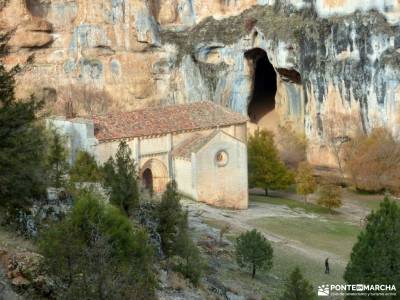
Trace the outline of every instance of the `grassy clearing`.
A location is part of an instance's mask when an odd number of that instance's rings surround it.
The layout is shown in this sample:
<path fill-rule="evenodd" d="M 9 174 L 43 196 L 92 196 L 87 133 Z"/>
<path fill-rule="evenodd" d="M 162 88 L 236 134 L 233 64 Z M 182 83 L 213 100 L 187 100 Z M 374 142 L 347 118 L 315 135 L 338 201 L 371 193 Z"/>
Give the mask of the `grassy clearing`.
<path fill-rule="evenodd" d="M 328 275 L 324 274 L 324 262 L 305 255 L 293 248 L 283 243 L 279 243 L 271 242 L 274 250 L 273 267 L 269 272 L 258 271 L 255 281 L 252 279 L 248 270 L 242 270 L 237 266 L 232 251 L 232 257 L 219 262 L 225 267 L 219 269 L 219 276 L 227 286 L 232 287 L 239 291 L 253 291 L 254 295 L 263 295 L 267 299 L 279 299 L 283 292 L 286 278 L 293 270 L 297 266 L 302 270 L 303 274 L 313 285 L 315 289 L 320 285 L 328 282 L 333 283 L 343 283 L 343 275 L 345 268 L 345 262 L 337 262 L 331 259 L 331 274 Z M 203 222 L 212 227 L 218 229 L 222 228 L 227 222 L 211 219 L 207 219 Z M 233 243 L 239 233 L 235 230 L 224 236 Z"/>
<path fill-rule="evenodd" d="M 305 278 L 310 281 L 316 292 L 318 285 L 329 283 L 337 283 L 339 284 L 344 282 L 342 278 L 345 268 L 345 264 L 339 264 L 335 261 L 331 261 L 331 274 L 328 275 L 324 274 L 324 261 L 319 261 L 305 256 L 298 252 L 294 249 L 280 243 L 272 243 L 274 251 L 273 266 L 271 270 L 267 272 L 260 270 L 258 271 L 254 280 L 251 279 L 251 275 L 250 270 L 240 269 L 236 264 L 233 257 L 220 263 L 225 267 L 219 269 L 219 275 L 223 282 L 229 287 L 239 292 L 247 291 L 252 291 L 253 295 L 263 296 L 267 299 L 280 299 L 284 290 L 286 279 L 296 266 L 300 268 Z M 247 297 L 252 295 L 249 293 L 245 293 Z"/>
<path fill-rule="evenodd" d="M 359 191 L 351 190 L 353 189 L 349 189 L 343 194 L 344 201 L 372 211 L 373 210 L 375 211 L 379 209 L 380 205 L 380 204 L 384 199 L 385 195 L 381 194 L 364 193 Z M 399 206 L 400 204 L 400 199 L 396 199 L 392 197 L 391 200 L 395 201 Z"/>
<path fill-rule="evenodd" d="M 361 229 L 355 225 L 341 221 L 327 220 L 317 218 L 297 217 L 284 218 L 280 217 L 268 217 L 266 218 L 262 218 L 251 221 L 250 224 L 263 231 L 275 234 L 287 239 L 294 240 L 307 246 L 336 254 L 346 259 L 349 257 L 352 248 Z"/>
<path fill-rule="evenodd" d="M 321 261 L 305 256 L 294 249 L 287 246 L 281 243 L 273 243 L 274 253 L 273 267 L 271 273 L 280 278 L 282 283 L 281 288 L 282 290 L 284 287 L 284 283 L 287 277 L 297 265 L 300 268 L 305 278 L 311 282 L 315 289 L 319 285 L 329 283 L 337 283 L 339 284 L 344 282 L 343 275 L 345 268 L 345 264 L 342 262 L 337 262 L 331 258 L 330 262 L 331 268 L 331 273 L 328 275 L 324 273 L 325 269 L 323 260 Z"/>
<path fill-rule="evenodd" d="M 358 206 L 365 208 L 371 211 L 373 210 L 375 211 L 379 209 L 381 201 L 382 202 L 384 198 L 384 197 L 380 195 L 377 195 L 373 197 L 369 196 L 362 196 L 354 195 L 356 196 L 350 195 L 347 201 Z"/>
<path fill-rule="evenodd" d="M 353 246 L 361 229 L 358 223 L 346 213 L 338 212 L 331 214 L 328 209 L 312 203 L 306 203 L 296 200 L 284 199 L 276 197 L 267 197 L 259 195 L 251 195 L 249 200 L 260 204 L 263 203 L 274 206 L 284 206 L 287 211 L 287 215 L 257 217 L 245 223 L 262 232 L 273 234 L 282 238 L 282 242 L 271 242 L 274 249 L 273 268 L 268 272 L 260 272 L 253 282 L 247 272 L 236 267 L 233 256 L 227 264 L 231 267 L 221 268 L 220 273 L 225 282 L 229 282 L 238 289 L 249 291 L 248 287 L 258 295 L 263 295 L 268 299 L 279 299 L 284 287 L 285 280 L 296 266 L 300 268 L 307 279 L 313 284 L 315 291 L 318 285 L 329 283 L 339 284 L 344 282 L 343 275 Z M 378 195 L 359 195 L 346 191 L 343 196 L 343 201 L 368 210 L 377 209 L 383 198 Z M 226 225 L 225 221 L 207 219 L 203 221 L 208 225 L 218 229 Z M 324 258 L 323 253 L 330 257 L 331 275 L 324 274 Z M 233 242 L 241 230 L 238 228 L 234 228 L 224 237 Z M 312 255 L 314 250 L 317 255 Z"/>
<path fill-rule="evenodd" d="M 331 214 L 330 210 L 327 208 L 311 203 L 306 203 L 295 200 L 281 198 L 273 197 L 269 197 L 257 195 L 250 195 L 250 201 L 266 203 L 274 205 L 284 205 L 292 209 L 301 209 L 308 213 L 323 214 Z M 338 213 L 334 211 L 333 214 L 338 214 Z"/>
<path fill-rule="evenodd" d="M 368 199 L 351 199 L 350 202 L 352 202 L 357 205 L 368 209 L 372 211 L 373 210 L 375 211 L 379 209 L 380 203 L 384 200 L 382 199 L 372 199 L 374 200 Z"/>

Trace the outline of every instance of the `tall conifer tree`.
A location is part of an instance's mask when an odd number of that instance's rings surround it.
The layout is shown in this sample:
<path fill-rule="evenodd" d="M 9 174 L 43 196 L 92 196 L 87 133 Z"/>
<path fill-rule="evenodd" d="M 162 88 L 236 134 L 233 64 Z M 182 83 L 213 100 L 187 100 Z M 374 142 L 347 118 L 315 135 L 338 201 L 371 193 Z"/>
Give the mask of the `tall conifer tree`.
<path fill-rule="evenodd" d="M 115 159 L 111 157 L 105 164 L 103 169 L 104 173 L 104 184 L 110 191 L 110 202 L 119 207 L 128 214 L 131 213 L 134 208 L 138 206 L 139 202 L 139 192 L 138 187 L 136 166 L 132 156 L 131 150 L 126 142 L 122 141 L 119 145 L 118 150 L 116 154 Z"/>
<path fill-rule="evenodd" d="M 32 98 L 25 100 L 16 100 L 14 90 L 15 86 L 15 82 L 14 78 L 15 70 L 8 71 L 0 64 L 0 200 L 0 206 L 5 207 L 12 216 L 18 210 L 27 208 L 33 199 L 37 199 L 45 195 L 46 178 L 45 169 L 46 139 L 42 126 L 39 124 L 37 115 L 43 104 Z"/>
<path fill-rule="evenodd" d="M 398 290 L 400 286 L 400 207 L 394 202 L 386 198 L 381 204 L 379 210 L 370 214 L 367 218 L 368 221 L 365 230 L 361 232 L 356 243 L 353 248 L 350 260 L 346 268 L 344 278 L 348 284 L 380 284 L 395 285 Z M 379 299 L 383 297 L 371 296 L 371 299 Z M 351 299 L 360 299 L 363 297 L 356 297 L 352 296 Z M 399 299 L 395 297 L 391 299 Z"/>

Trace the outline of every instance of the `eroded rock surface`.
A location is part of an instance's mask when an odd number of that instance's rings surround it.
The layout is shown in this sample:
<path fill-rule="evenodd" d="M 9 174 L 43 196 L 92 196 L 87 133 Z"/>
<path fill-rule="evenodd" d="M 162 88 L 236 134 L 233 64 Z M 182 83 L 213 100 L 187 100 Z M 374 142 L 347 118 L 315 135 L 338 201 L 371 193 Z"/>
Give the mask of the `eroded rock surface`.
<path fill-rule="evenodd" d="M 309 156 L 314 163 L 332 164 L 324 153 L 324 133 L 328 117 L 339 118 L 343 115 L 351 115 L 357 127 L 367 132 L 376 126 L 388 126 L 395 134 L 399 133 L 400 112 L 399 97 L 400 36 L 399 32 L 400 2 L 396 0 L 375 1 L 353 0 L 251 0 L 240 1 L 226 0 L 149 0 L 145 1 L 133 0 L 8 0 L 0 2 L 0 27 L 2 32 L 9 34 L 8 53 L 2 60 L 9 67 L 17 64 L 28 65 L 18 77 L 18 96 L 22 97 L 34 93 L 46 100 L 48 108 L 58 115 L 72 110 L 80 114 L 132 109 L 147 106 L 205 100 L 213 100 L 251 117 L 255 126 L 271 127 L 290 122 L 299 130 L 304 131 L 311 142 Z M 276 74 L 276 88 L 256 91 L 257 75 L 269 85 L 271 79 L 260 62 L 264 60 L 264 66 L 271 64 Z M 253 113 L 248 110 L 250 101 L 259 101 L 260 106 Z"/>

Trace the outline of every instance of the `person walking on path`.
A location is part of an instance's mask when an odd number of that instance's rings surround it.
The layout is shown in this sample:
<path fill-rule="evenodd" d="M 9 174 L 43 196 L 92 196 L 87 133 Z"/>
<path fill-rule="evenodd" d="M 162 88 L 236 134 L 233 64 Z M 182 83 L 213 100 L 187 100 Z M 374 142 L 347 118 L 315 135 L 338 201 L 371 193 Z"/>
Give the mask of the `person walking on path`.
<path fill-rule="evenodd" d="M 330 273 L 329 258 L 330 257 L 326 258 L 325 263 L 325 274 L 329 274 Z"/>

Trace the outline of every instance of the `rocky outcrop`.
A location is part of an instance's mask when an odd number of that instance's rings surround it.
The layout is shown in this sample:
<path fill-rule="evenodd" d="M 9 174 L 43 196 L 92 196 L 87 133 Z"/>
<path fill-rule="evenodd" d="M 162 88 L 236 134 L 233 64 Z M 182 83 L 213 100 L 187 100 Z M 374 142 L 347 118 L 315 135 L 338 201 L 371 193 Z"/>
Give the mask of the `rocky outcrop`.
<path fill-rule="evenodd" d="M 41 19 L 35 18 L 31 19 L 23 22 L 18 25 L 8 42 L 8 46 L 11 48 L 11 52 L 17 51 L 24 48 L 33 49 L 45 47 L 53 41 L 53 37 L 51 35 L 52 28 L 51 24 Z"/>
<path fill-rule="evenodd" d="M 27 251 L 15 252 L 9 252 L 4 249 L 0 249 L 0 259 L 1 261 L 0 268 L 5 270 L 5 274 L 13 290 L 14 290 L 22 294 L 26 292 L 43 296 L 49 296 L 53 289 L 54 282 L 44 273 L 42 263 L 43 257 L 39 254 Z M 20 299 L 11 291 L 6 291 L 16 299 Z M 9 283 L 5 283 L 7 287 Z"/>
<path fill-rule="evenodd" d="M 272 65 L 277 75 L 274 116 L 265 114 L 271 120 L 264 125 L 291 123 L 297 128 L 304 131 L 311 141 L 310 158 L 313 162 L 331 164 L 329 157 L 324 154 L 324 134 L 328 117 L 339 119 L 343 115 L 350 115 L 362 130 L 367 131 L 376 126 L 388 126 L 395 134 L 399 134 L 400 110 L 399 68 L 400 38 L 399 34 L 400 4 L 397 0 L 376 1 L 352 0 L 249 0 L 242 1 L 186 0 L 115 0 L 111 1 L 99 0 L 7 0 L 0 12 L 0 26 L 3 32 L 9 34 L 9 53 L 2 59 L 8 66 L 31 63 L 18 78 L 18 97 L 34 93 L 46 99 L 55 114 L 72 109 L 79 113 L 93 113 L 114 110 L 124 110 L 160 104 L 207 100 L 218 102 L 244 114 L 248 114 L 248 105 L 253 100 L 258 62 L 263 55 Z"/>

